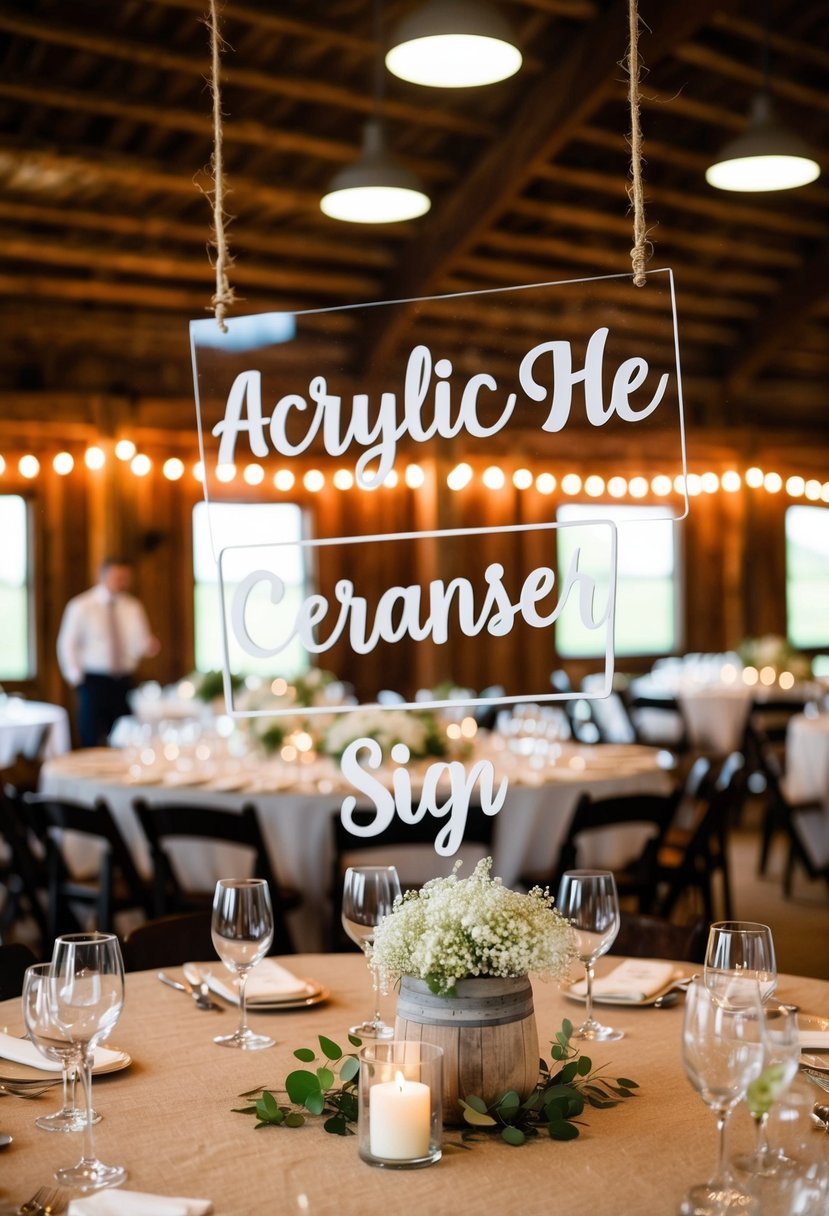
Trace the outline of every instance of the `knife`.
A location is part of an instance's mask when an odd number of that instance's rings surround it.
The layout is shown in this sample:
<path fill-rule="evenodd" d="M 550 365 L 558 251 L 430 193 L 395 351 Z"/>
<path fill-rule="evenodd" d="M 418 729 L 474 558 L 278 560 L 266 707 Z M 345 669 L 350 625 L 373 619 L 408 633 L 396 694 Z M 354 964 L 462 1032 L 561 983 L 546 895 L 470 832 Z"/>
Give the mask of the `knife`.
<path fill-rule="evenodd" d="M 222 1008 L 202 991 L 202 986 L 197 990 L 188 984 L 184 984 L 174 979 L 163 972 L 159 972 L 157 976 L 158 980 L 171 988 L 189 995 L 200 1009 L 207 1010 L 216 1010 Z M 206 983 L 203 988 L 206 990 Z"/>

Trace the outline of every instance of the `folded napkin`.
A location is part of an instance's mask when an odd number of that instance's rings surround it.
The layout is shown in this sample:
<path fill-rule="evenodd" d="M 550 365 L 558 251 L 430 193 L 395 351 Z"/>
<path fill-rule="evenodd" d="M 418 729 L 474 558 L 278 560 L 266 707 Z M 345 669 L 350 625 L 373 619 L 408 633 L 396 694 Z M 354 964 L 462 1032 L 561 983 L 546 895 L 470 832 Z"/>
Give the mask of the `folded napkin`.
<path fill-rule="evenodd" d="M 829 1030 L 811 1030 L 807 1028 L 800 1028 L 800 1045 L 801 1049 L 825 1050 L 829 1052 Z"/>
<path fill-rule="evenodd" d="M 671 983 L 674 975 L 674 964 L 635 959 L 627 959 L 607 975 L 593 980 L 593 996 L 600 999 L 624 1002 L 641 1002 L 655 995 Z M 570 990 L 575 996 L 586 996 L 586 981 L 582 980 L 572 986 Z"/>
<path fill-rule="evenodd" d="M 208 1200 L 165 1196 L 119 1189 L 109 1189 L 74 1199 L 69 1203 L 68 1216 L 202 1216 L 212 1211 L 212 1203 Z"/>
<path fill-rule="evenodd" d="M 29 1039 L 20 1039 L 6 1033 L 0 1033 L 0 1058 L 40 1070 L 60 1072 L 62 1067 L 60 1062 L 51 1060 L 44 1056 Z M 109 1050 L 99 1046 L 94 1051 L 94 1068 L 102 1068 L 123 1059 L 123 1053 Z"/>
<path fill-rule="evenodd" d="M 246 1000 L 251 1003 L 295 999 L 307 996 L 311 989 L 306 981 L 298 978 L 273 959 L 267 958 L 262 960 L 249 975 L 246 987 Z M 212 991 L 233 1003 L 239 1004 L 238 982 L 220 973 L 212 973 L 206 976 L 207 982 Z"/>

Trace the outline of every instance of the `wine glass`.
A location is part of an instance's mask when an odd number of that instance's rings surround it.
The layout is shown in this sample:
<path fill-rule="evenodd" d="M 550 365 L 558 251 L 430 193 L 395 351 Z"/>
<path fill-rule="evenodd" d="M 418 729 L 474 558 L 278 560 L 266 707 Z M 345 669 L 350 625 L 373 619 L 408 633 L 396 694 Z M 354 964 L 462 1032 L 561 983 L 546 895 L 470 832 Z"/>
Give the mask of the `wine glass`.
<path fill-rule="evenodd" d="M 736 1185 L 728 1174 L 725 1150 L 725 1134 L 728 1117 L 763 1068 L 762 1010 L 758 986 L 754 984 L 754 999 L 749 1002 L 747 986 L 743 991 L 741 1004 L 737 1006 L 722 1003 L 701 977 L 696 976 L 687 989 L 683 1034 L 683 1061 L 689 1080 L 716 1115 L 719 1147 L 717 1169 L 714 1178 L 689 1190 L 679 1209 L 681 1216 L 729 1216 L 736 1213 L 755 1214 L 759 1209 L 753 1197 Z"/>
<path fill-rule="evenodd" d="M 751 1005 L 755 987 L 759 985 L 761 1001 L 765 1002 L 775 991 L 777 984 L 777 970 L 772 934 L 769 926 L 753 922 L 737 921 L 724 921 L 711 924 L 704 966 L 704 982 L 722 1003 L 740 1004 L 744 997 Z"/>
<path fill-rule="evenodd" d="M 218 880 L 214 895 L 211 926 L 212 942 L 223 964 L 239 977 L 240 1020 L 238 1029 L 230 1035 L 216 1036 L 214 1042 L 221 1045 L 246 1050 L 259 1050 L 275 1046 L 275 1041 L 268 1036 L 255 1034 L 247 1025 L 246 986 L 249 973 L 266 955 L 272 943 L 274 934 L 274 919 L 268 883 L 263 879 Z"/>
<path fill-rule="evenodd" d="M 341 913 L 343 927 L 350 938 L 364 951 L 366 958 L 370 961 L 376 927 L 384 917 L 392 911 L 395 900 L 402 894 L 399 877 L 395 866 L 364 866 L 348 868 L 345 873 Z M 374 1017 L 350 1028 L 350 1033 L 360 1038 L 393 1038 L 394 1030 L 382 1021 L 379 1008 L 379 983 L 376 971 L 372 968 L 372 980 L 374 1000 Z"/>
<path fill-rule="evenodd" d="M 56 1170 L 55 1177 L 60 1184 L 85 1191 L 120 1185 L 128 1175 L 123 1167 L 103 1164 L 95 1155 L 93 1131 L 92 1086 L 92 1065 L 95 1046 L 108 1037 L 121 1014 L 124 998 L 124 969 L 118 938 L 112 934 L 90 932 L 60 936 L 55 940 L 52 961 L 52 972 L 46 985 L 52 1018 L 62 1034 L 77 1049 L 72 1062 L 79 1072 L 86 1106 L 83 1152 L 77 1165 Z"/>
<path fill-rule="evenodd" d="M 27 968 L 24 979 L 22 1001 L 24 1021 L 30 1040 L 47 1059 L 62 1063 L 63 1107 L 55 1113 L 38 1117 L 35 1121 L 35 1126 L 45 1131 L 72 1132 L 82 1130 L 86 1120 L 86 1110 L 75 1105 L 76 1070 L 74 1062 L 76 1047 L 64 1034 L 54 1020 L 53 1007 L 49 1000 L 49 982 L 52 974 L 51 963 L 38 963 Z M 93 1122 L 100 1122 L 100 1116 L 93 1111 Z"/>
<path fill-rule="evenodd" d="M 593 1004 L 592 989 L 595 960 L 608 951 L 619 931 L 620 919 L 618 896 L 614 876 L 609 870 L 570 870 L 562 875 L 557 900 L 559 912 L 571 923 L 575 931 L 576 952 L 586 969 L 586 1016 L 584 1022 L 573 1033 L 571 1037 L 589 1040 L 615 1040 L 623 1037 L 625 1032 L 603 1025 L 592 1017 Z"/>
<path fill-rule="evenodd" d="M 754 1152 L 735 1157 L 733 1165 L 747 1174 L 769 1177 L 779 1172 L 784 1159 L 781 1149 L 770 1149 L 767 1130 L 769 1114 L 775 1104 L 787 1091 L 797 1073 L 800 1048 L 800 1038 L 796 1010 L 769 997 L 764 1006 L 764 1065 L 762 1073 L 747 1087 L 746 1102 L 757 1127 L 757 1140 Z"/>

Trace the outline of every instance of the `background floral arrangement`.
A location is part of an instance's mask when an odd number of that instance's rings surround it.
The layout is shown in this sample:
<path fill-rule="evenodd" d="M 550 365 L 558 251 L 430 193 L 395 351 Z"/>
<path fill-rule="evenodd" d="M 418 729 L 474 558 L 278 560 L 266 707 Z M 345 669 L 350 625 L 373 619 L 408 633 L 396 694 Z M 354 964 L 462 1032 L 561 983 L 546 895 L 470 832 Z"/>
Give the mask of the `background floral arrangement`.
<path fill-rule="evenodd" d="M 525 895 L 504 887 L 500 879 L 491 877 L 492 858 L 478 862 L 472 874 L 462 879 L 457 876 L 458 862 L 451 876 L 430 880 L 420 890 L 407 892 L 376 930 L 371 964 L 377 971 L 384 987 L 403 974 L 424 980 L 435 994 L 452 995 L 457 980 L 479 976 L 515 977 L 531 972 L 546 978 L 564 978 L 574 957 L 573 929 L 554 907 L 549 891 L 536 887 Z"/>
<path fill-rule="evenodd" d="M 266 679 L 252 687 L 248 686 L 238 698 L 239 708 L 244 710 L 277 709 L 288 711 L 277 716 L 264 715 L 243 720 L 250 738 L 267 752 L 275 751 L 292 734 L 305 731 L 317 745 L 333 720 L 333 716 L 303 713 L 309 708 L 330 708 L 333 714 L 337 707 L 347 702 L 347 690 L 334 673 L 314 668 L 299 675 L 290 682 L 278 677 L 273 681 Z"/>
<path fill-rule="evenodd" d="M 764 667 L 772 667 L 778 677 L 784 671 L 788 671 L 797 679 L 809 679 L 812 673 L 811 660 L 791 646 L 786 638 L 778 635 L 768 634 L 758 638 L 745 638 L 736 650 L 745 666 L 752 666 L 760 670 Z"/>
<path fill-rule="evenodd" d="M 354 739 L 365 737 L 376 739 L 386 757 L 395 743 L 404 743 L 408 748 L 413 759 L 428 756 L 443 756 L 446 752 L 446 737 L 433 714 L 427 711 L 388 708 L 384 709 L 367 708 L 338 716 L 328 728 L 321 741 L 321 750 L 332 756 L 341 756 L 346 748 Z"/>

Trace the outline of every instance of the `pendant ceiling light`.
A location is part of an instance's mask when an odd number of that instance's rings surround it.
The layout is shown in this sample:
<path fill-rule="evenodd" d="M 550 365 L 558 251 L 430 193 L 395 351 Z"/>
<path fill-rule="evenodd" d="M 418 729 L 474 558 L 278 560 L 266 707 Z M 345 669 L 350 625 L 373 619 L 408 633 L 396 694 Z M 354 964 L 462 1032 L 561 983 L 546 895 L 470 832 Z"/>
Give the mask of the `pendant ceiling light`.
<path fill-rule="evenodd" d="M 380 117 L 384 97 L 385 77 L 381 50 L 381 0 L 373 0 L 373 36 L 377 51 L 374 61 L 374 97 L 375 117 L 366 123 L 363 132 L 363 150 L 358 159 L 335 175 L 327 192 L 320 201 L 321 212 L 332 218 L 352 223 L 379 224 L 411 220 L 424 214 L 431 208 L 431 201 L 417 176 L 393 157 L 386 148 L 384 130 Z"/>
<path fill-rule="evenodd" d="M 490 84 L 513 76 L 521 67 L 522 57 L 507 23 L 498 10 L 482 0 L 430 0 L 421 8 L 416 10 L 399 24 L 386 57 L 386 65 L 393 74 L 407 81 L 432 87 L 457 88 Z"/>
<path fill-rule="evenodd" d="M 820 175 L 820 166 L 814 158 L 805 140 L 796 132 L 786 127 L 776 116 L 770 83 L 770 36 L 773 0 L 767 0 L 764 18 L 764 35 L 762 47 L 762 87 L 751 101 L 748 128 L 723 148 L 717 159 L 705 172 L 706 181 L 715 188 L 738 192 L 757 192 L 786 190 L 809 184 Z"/>
<path fill-rule="evenodd" d="M 418 178 L 389 154 L 385 148 L 383 128 L 379 120 L 375 119 L 365 124 L 363 152 L 358 160 L 336 174 L 320 204 L 323 213 L 335 219 L 358 223 L 389 223 L 417 218 L 429 210 L 431 203 Z"/>
<path fill-rule="evenodd" d="M 820 175 L 820 168 L 804 139 L 777 120 L 771 96 L 766 90 L 755 96 L 751 104 L 749 125 L 746 131 L 723 148 L 717 160 L 705 172 L 706 181 L 718 189 L 741 192 L 777 191 L 795 188 L 811 183 Z"/>

